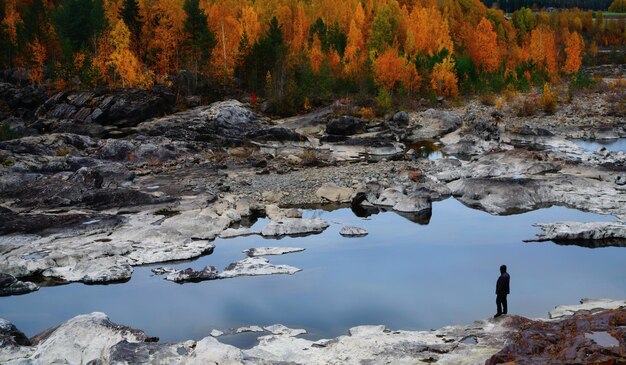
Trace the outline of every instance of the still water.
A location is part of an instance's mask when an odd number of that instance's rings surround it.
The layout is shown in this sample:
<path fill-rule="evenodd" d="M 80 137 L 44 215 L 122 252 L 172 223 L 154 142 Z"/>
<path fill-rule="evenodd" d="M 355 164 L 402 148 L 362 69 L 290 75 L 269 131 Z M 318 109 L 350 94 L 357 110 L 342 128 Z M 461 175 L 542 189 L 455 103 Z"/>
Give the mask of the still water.
<path fill-rule="evenodd" d="M 600 148 L 603 147 L 607 148 L 610 151 L 616 152 L 621 151 L 626 152 L 626 138 L 621 138 L 617 139 L 603 141 L 593 140 L 573 140 L 574 143 L 588 151 L 594 152 Z"/>
<path fill-rule="evenodd" d="M 500 217 L 467 208 L 453 198 L 433 204 L 432 217 L 427 225 L 416 224 L 392 212 L 359 218 L 348 209 L 331 211 L 307 210 L 304 216 L 323 218 L 332 224 L 324 233 L 305 237 L 270 240 L 255 236 L 215 241 L 216 248 L 213 254 L 196 260 L 167 266 L 199 268 L 212 264 L 221 270 L 231 262 L 244 258 L 242 250 L 253 247 L 276 246 L 304 247 L 306 251 L 282 256 L 268 256 L 271 262 L 296 266 L 304 270 L 293 275 L 246 277 L 180 285 L 152 275 L 150 269 L 159 265 L 136 268 L 131 280 L 125 284 L 91 286 L 78 284 L 42 288 L 34 294 L 0 298 L 0 317 L 9 320 L 30 336 L 79 314 L 100 311 L 107 313 L 114 322 L 145 330 L 148 335 L 160 337 L 162 342 L 204 338 L 214 328 L 223 330 L 243 326 L 281 323 L 293 328 L 306 328 L 309 338 L 325 338 L 345 334 L 350 327 L 365 324 L 382 324 L 395 329 L 430 329 L 452 324 L 468 323 L 495 314 L 495 284 L 500 264 L 507 264 L 511 275 L 510 313 L 534 317 L 546 317 L 548 311 L 558 304 L 573 304 L 583 297 L 626 298 L 626 248 L 613 247 L 592 249 L 575 246 L 560 246 L 553 243 L 522 243 L 524 239 L 532 238 L 537 231 L 532 223 L 568 220 L 585 221 L 606 221 L 614 218 L 558 207 L 553 207 L 519 215 Z M 344 238 L 337 232 L 346 224 L 367 228 L 369 235 L 361 238 Z M 252 346 L 257 334 L 224 337 L 221 341 L 242 346 Z M 260 219 L 254 227 L 261 227 L 268 222 Z"/>

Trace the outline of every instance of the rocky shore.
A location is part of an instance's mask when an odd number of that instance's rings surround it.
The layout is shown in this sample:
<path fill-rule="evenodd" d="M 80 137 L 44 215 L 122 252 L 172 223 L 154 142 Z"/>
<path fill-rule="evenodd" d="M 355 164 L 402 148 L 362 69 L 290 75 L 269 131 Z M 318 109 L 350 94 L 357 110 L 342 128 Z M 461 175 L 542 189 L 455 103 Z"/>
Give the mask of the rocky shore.
<path fill-rule="evenodd" d="M 29 339 L 10 322 L 0 318 L 0 361 L 4 364 L 46 364 L 57 363 L 80 364 L 237 364 L 388 364 L 436 363 L 441 364 L 553 364 L 574 363 L 597 364 L 621 364 L 626 350 L 626 302 L 584 299 L 580 305 L 557 307 L 554 312 L 560 315 L 558 320 L 530 319 L 518 316 L 481 320 L 468 325 L 449 326 L 437 330 L 423 331 L 390 330 L 382 326 L 362 326 L 351 328 L 348 335 L 330 339 L 310 340 L 299 337 L 307 331 L 278 325 L 264 327 L 252 326 L 228 330 L 231 334 L 259 332 L 258 344 L 250 349 L 242 349 L 219 342 L 216 338 L 226 333 L 219 330 L 212 330 L 211 335 L 196 341 L 192 340 L 176 343 L 160 343 L 158 338 L 148 336 L 142 331 L 114 323 L 103 313 L 94 313 L 77 316 L 58 326 Z"/>
<path fill-rule="evenodd" d="M 321 233 L 330 224 L 324 220 L 302 218 L 302 209 L 310 206 L 349 207 L 360 216 L 391 210 L 421 225 L 430 222 L 432 202 L 453 197 L 467 206 L 497 215 L 509 215 L 557 205 L 616 217 L 611 223 L 536 222 L 544 233 L 527 239 L 593 247 L 626 246 L 626 153 L 600 149 L 588 152 L 573 142 L 575 138 L 608 139 L 626 138 L 626 116 L 614 105 L 620 101 L 601 94 L 581 94 L 554 113 L 520 118 L 512 107 L 498 108 L 471 101 L 461 106 L 398 112 L 383 119 L 369 120 L 354 116 L 352 106 L 339 104 L 302 116 L 277 120 L 262 115 L 243 102 L 228 100 L 177 112 L 168 90 L 75 92 L 47 95 L 45 90 L 0 83 L 0 121 L 7 135 L 0 144 L 0 295 L 28 294 L 40 286 L 71 282 L 100 283 L 129 281 L 134 266 L 194 258 L 214 252 L 214 239 L 251 235 L 273 238 Z M 173 345 L 153 343 L 141 332 L 112 324 L 103 314 L 79 316 L 24 346 L 24 337 L 4 337 L 0 350 L 4 360 L 16 363 L 46 363 L 63 354 L 62 342 L 86 332 L 81 362 L 91 356 L 98 363 L 131 363 L 142 359 L 258 363 L 301 362 L 306 354 L 312 360 L 305 363 L 354 363 L 373 358 L 398 363 L 434 359 L 441 363 L 482 363 L 504 347 L 519 328 L 550 333 L 558 327 L 543 327 L 533 321 L 516 317 L 430 332 L 392 332 L 380 327 L 359 327 L 348 336 L 324 342 L 270 334 L 251 350 L 238 350 L 210 338 Z M 207 267 L 201 271 L 162 269 L 165 279 L 180 282 L 225 279 L 241 275 L 292 274 L 300 269 L 289 265 L 275 265 L 263 256 L 278 252 L 268 246 L 224 268 Z M 593 323 L 620 323 L 623 313 L 618 311 L 589 320 Z M 492 363 L 520 355 L 521 351 L 507 344 L 506 351 Z M 347 236 L 366 235 L 362 228 L 345 226 L 341 232 Z M 258 231 L 248 228 L 260 216 L 270 221 Z M 428 159 L 428 148 L 434 148 L 448 158 Z M 98 337 L 96 350 L 86 340 Z M 466 344 L 467 338 L 476 338 L 479 344 Z M 16 333 L 9 323 L 5 323 L 8 333 Z"/>

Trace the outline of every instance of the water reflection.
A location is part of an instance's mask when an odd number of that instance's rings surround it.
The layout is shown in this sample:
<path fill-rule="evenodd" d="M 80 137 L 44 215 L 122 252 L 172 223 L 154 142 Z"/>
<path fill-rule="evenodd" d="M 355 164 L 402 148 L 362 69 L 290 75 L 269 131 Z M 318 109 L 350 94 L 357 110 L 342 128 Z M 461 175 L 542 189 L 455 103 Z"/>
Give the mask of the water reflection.
<path fill-rule="evenodd" d="M 428 329 L 456 323 L 467 323 L 493 315 L 495 308 L 494 286 L 500 264 L 507 263 L 511 277 L 510 313 L 543 318 L 555 305 L 576 303 L 583 297 L 626 298 L 626 249 L 618 247 L 593 249 L 544 243 L 523 244 L 522 240 L 532 238 L 538 230 L 531 225 L 538 222 L 571 221 L 605 221 L 613 218 L 557 207 L 550 208 L 513 216 L 501 217 L 470 209 L 453 199 L 433 203 L 433 213 L 427 225 L 418 225 L 391 212 L 381 212 L 368 218 L 356 217 L 349 208 L 332 211 L 306 210 L 305 217 L 319 216 L 332 224 L 323 234 L 269 241 L 257 236 L 215 240 L 215 253 L 191 262 L 176 263 L 167 266 L 198 269 L 211 264 L 221 270 L 229 264 L 245 257 L 241 251 L 252 247 L 275 246 L 304 247 L 306 251 L 282 256 L 268 256 L 271 262 L 299 267 L 304 271 L 291 275 L 239 278 L 180 285 L 153 276 L 150 270 L 157 265 L 136 268 L 131 280 L 125 284 L 97 286 L 74 284 L 56 287 L 46 287 L 35 293 L 23 296 L 0 298 L 0 317 L 11 321 L 30 336 L 79 314 L 100 311 L 107 313 L 113 321 L 145 330 L 150 336 L 159 336 L 163 342 L 205 338 L 213 328 L 224 330 L 243 326 L 281 323 L 289 327 L 307 329 L 309 338 L 326 338 L 346 334 L 349 327 L 365 324 L 383 324 L 396 329 Z M 344 224 L 366 228 L 370 234 L 361 238 L 343 238 L 338 232 Z M 241 346 L 252 346 L 256 335 L 223 337 L 219 340 Z M 267 224 L 267 219 L 261 218 L 254 225 L 255 230 Z"/>
<path fill-rule="evenodd" d="M 440 150 L 445 146 L 439 142 L 436 142 L 424 140 L 425 141 L 417 141 L 412 143 L 410 148 L 404 154 L 411 154 L 417 157 L 427 158 L 430 160 L 434 160 L 444 158 L 447 156 Z"/>

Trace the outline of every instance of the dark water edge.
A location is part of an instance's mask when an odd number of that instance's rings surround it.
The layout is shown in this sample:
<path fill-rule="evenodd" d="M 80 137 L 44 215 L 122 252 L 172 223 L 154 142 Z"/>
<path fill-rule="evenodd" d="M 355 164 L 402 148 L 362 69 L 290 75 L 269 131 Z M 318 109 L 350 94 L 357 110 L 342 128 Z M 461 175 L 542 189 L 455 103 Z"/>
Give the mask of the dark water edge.
<path fill-rule="evenodd" d="M 350 209 L 305 211 L 305 217 L 320 217 L 332 224 L 323 234 L 304 237 L 269 240 L 256 236 L 216 240 L 214 253 L 190 262 L 175 263 L 167 266 L 198 269 L 211 264 L 221 270 L 231 262 L 244 258 L 242 250 L 253 247 L 274 246 L 304 247 L 307 251 L 280 256 L 268 256 L 271 262 L 295 266 L 304 270 L 293 275 L 236 278 L 181 285 L 166 281 L 149 270 L 160 265 L 137 267 L 130 281 L 123 284 L 96 286 L 77 284 L 41 288 L 38 292 L 23 296 L 0 298 L 0 317 L 9 320 L 30 336 L 79 314 L 100 311 L 107 313 L 113 321 L 144 330 L 148 335 L 160 337 L 162 342 L 204 338 L 213 328 L 223 330 L 243 326 L 281 324 L 294 328 L 306 328 L 309 338 L 327 338 L 345 334 L 350 327 L 366 324 L 382 324 L 395 329 L 424 330 L 455 324 L 468 323 L 495 313 L 495 284 L 500 264 L 507 264 L 512 277 L 508 312 L 531 317 L 544 317 L 555 305 L 576 303 L 583 297 L 626 298 L 626 249 L 619 247 L 590 248 L 543 243 L 522 243 L 537 232 L 534 223 L 561 221 L 607 221 L 615 218 L 558 207 L 553 207 L 513 216 L 494 216 L 466 207 L 454 199 L 434 203 L 431 221 L 426 225 L 416 224 L 391 211 L 364 218 L 356 217 Z M 340 227 L 348 224 L 367 228 L 369 235 L 362 238 L 346 238 L 339 235 Z M 244 347 L 252 346 L 259 333 L 224 337 L 219 340 Z M 260 219 L 253 227 L 262 227 L 268 220 Z"/>

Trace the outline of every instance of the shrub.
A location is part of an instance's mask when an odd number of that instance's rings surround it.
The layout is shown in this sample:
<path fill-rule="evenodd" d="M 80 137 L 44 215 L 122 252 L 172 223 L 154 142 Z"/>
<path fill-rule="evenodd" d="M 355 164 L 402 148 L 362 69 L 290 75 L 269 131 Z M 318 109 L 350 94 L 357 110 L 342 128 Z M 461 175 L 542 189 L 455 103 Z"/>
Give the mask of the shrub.
<path fill-rule="evenodd" d="M 9 124 L 8 123 L 4 123 L 0 125 L 0 142 L 18 138 L 18 135 L 12 130 L 11 129 Z"/>
<path fill-rule="evenodd" d="M 533 115 L 538 110 L 539 106 L 539 101 L 537 95 L 532 95 L 524 97 L 518 98 L 513 104 L 513 109 L 516 115 L 520 117 L 525 117 Z"/>
<path fill-rule="evenodd" d="M 383 115 L 390 112 L 393 108 L 393 99 L 391 93 L 382 87 L 375 99 L 376 108 L 379 115 Z"/>
<path fill-rule="evenodd" d="M 300 153 L 298 157 L 301 159 L 301 164 L 304 166 L 317 166 L 319 163 L 320 157 L 315 149 L 310 148 L 306 148 L 302 153 Z"/>
<path fill-rule="evenodd" d="M 63 157 L 69 155 L 71 152 L 71 148 L 69 147 L 62 147 L 58 149 L 55 151 L 56 156 Z"/>
<path fill-rule="evenodd" d="M 370 107 L 362 107 L 359 111 L 358 115 L 359 114 L 361 118 L 366 119 L 371 119 L 375 118 L 375 114 L 374 110 Z"/>
<path fill-rule="evenodd" d="M 574 75 L 570 82 L 569 86 L 570 90 L 575 91 L 583 90 L 584 89 L 588 89 L 594 86 L 597 82 L 593 79 L 587 74 L 581 71 L 580 71 Z"/>
<path fill-rule="evenodd" d="M 496 98 L 494 94 L 492 93 L 485 93 L 480 96 L 480 101 L 482 105 L 487 106 L 492 106 L 496 105 Z"/>
<path fill-rule="evenodd" d="M 543 94 L 541 100 L 542 107 L 545 112 L 549 114 L 553 114 L 556 110 L 557 105 L 558 95 L 557 91 L 552 91 L 550 85 L 546 81 L 543 88 Z"/>

